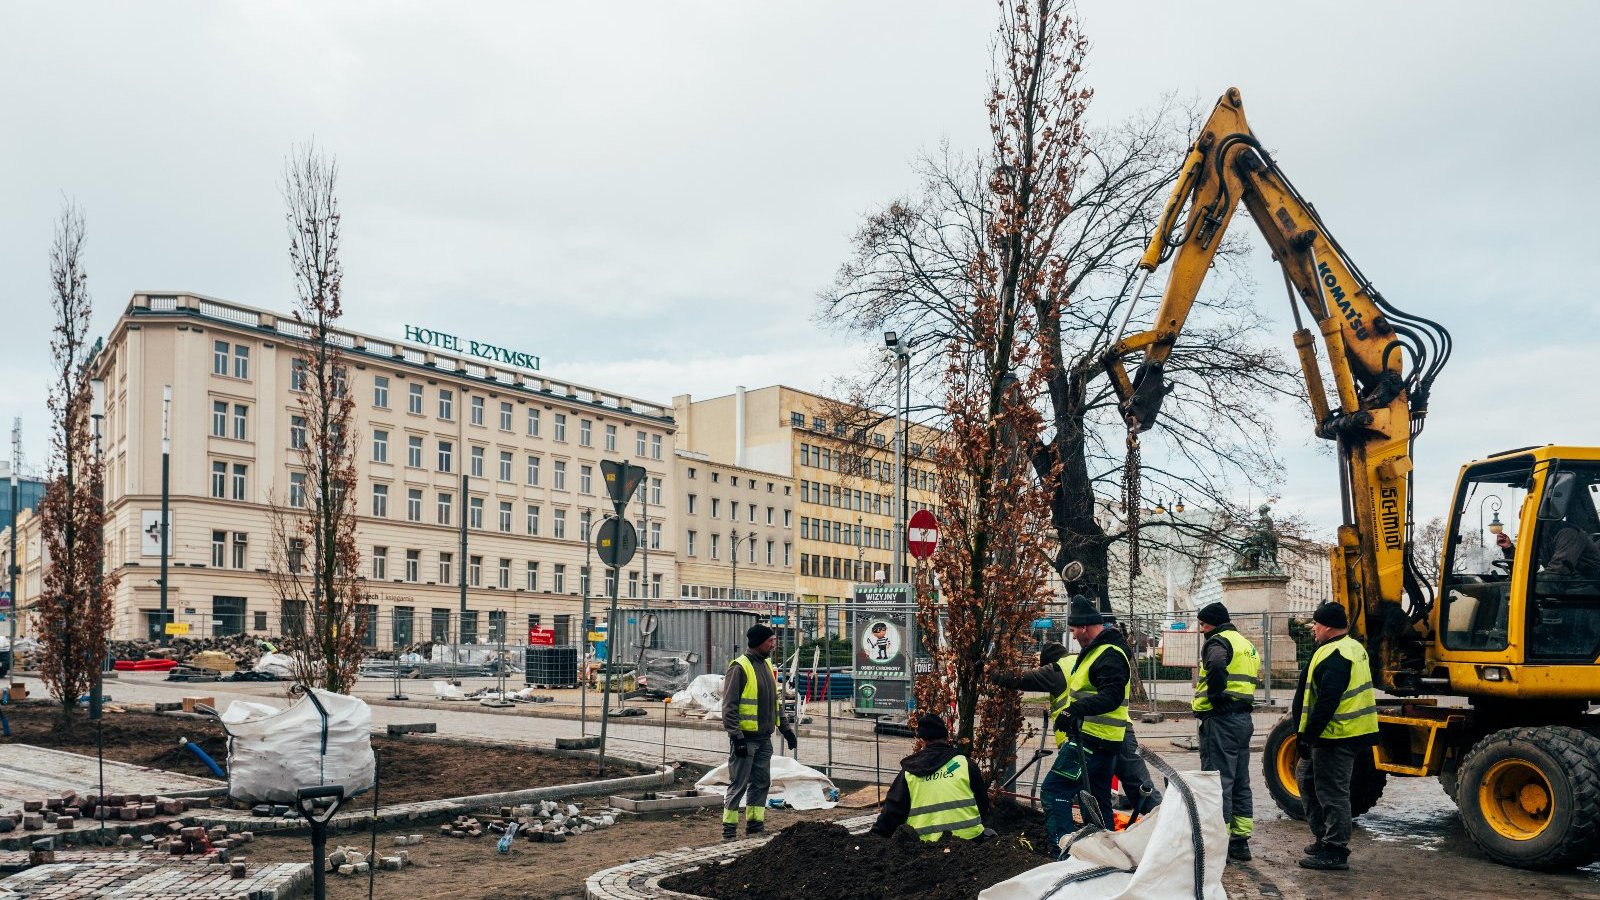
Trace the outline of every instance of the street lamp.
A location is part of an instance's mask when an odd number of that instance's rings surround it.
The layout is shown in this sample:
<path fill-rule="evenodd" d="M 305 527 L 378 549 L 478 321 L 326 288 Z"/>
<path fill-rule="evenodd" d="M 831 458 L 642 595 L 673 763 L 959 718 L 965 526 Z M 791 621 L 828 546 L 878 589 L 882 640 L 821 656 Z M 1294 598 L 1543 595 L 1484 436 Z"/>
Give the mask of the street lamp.
<path fill-rule="evenodd" d="M 1485 530 L 1485 525 L 1483 516 L 1484 508 L 1487 504 L 1493 516 L 1487 524 L 1487 532 L 1497 535 L 1503 534 L 1504 526 L 1498 514 L 1502 506 L 1502 499 L 1496 494 L 1487 494 L 1480 502 L 1479 514 L 1480 522 L 1480 544 L 1484 543 L 1483 535 Z"/>
<path fill-rule="evenodd" d="M 753 531 L 741 538 L 739 531 L 735 529 L 730 532 L 730 552 L 732 567 L 732 599 L 739 600 L 737 589 L 737 574 L 738 552 L 741 541 L 752 541 L 757 537 Z"/>
<path fill-rule="evenodd" d="M 903 580 L 905 543 L 904 539 L 905 493 L 905 474 L 904 457 L 908 435 L 909 405 L 909 363 L 915 339 L 902 337 L 895 331 L 884 331 L 885 347 L 893 354 L 897 378 L 896 386 L 896 435 L 894 447 L 894 479 L 895 495 L 892 531 L 892 572 L 896 580 Z"/>
<path fill-rule="evenodd" d="M 160 546 L 159 641 L 161 647 L 168 647 L 169 641 L 166 625 L 169 620 L 168 592 L 169 524 L 170 485 L 170 407 L 172 399 L 172 385 L 164 385 L 163 390 L 161 489 L 161 500 L 159 530 Z"/>

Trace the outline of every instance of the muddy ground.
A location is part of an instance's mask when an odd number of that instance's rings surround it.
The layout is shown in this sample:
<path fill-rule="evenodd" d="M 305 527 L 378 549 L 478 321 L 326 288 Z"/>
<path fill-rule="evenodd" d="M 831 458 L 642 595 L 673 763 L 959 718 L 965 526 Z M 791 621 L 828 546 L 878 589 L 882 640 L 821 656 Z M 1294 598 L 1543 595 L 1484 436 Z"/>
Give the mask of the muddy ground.
<path fill-rule="evenodd" d="M 417 739 L 392 739 L 375 736 L 371 741 L 379 762 L 381 803 L 386 804 L 507 791 L 593 780 L 597 777 L 595 762 L 547 755 L 516 747 L 496 747 Z M 227 758 L 226 737 L 221 725 L 212 718 L 132 711 L 106 713 L 101 725 L 105 758 L 204 777 L 215 777 L 195 755 L 179 746 L 179 738 L 188 738 L 225 767 Z M 25 703 L 6 706 L 3 711 L 11 726 L 11 736 L 0 738 L 0 748 L 9 743 L 24 743 L 93 756 L 96 752 L 96 725 L 82 719 L 68 732 L 53 730 L 58 708 L 53 704 Z M 614 766 L 607 773 L 609 778 L 620 774 Z"/>
<path fill-rule="evenodd" d="M 574 837 L 562 844 L 537 844 L 516 840 L 509 855 L 498 855 L 495 836 L 459 839 L 438 836 L 437 823 L 412 823 L 406 827 L 381 830 L 377 842 L 380 855 L 393 854 L 395 834 L 424 834 L 425 840 L 420 846 L 406 847 L 414 864 L 399 872 L 379 872 L 374 895 L 381 898 L 516 900 L 578 900 L 584 896 L 584 882 L 592 873 L 636 859 L 683 847 L 711 845 L 720 839 L 720 806 L 659 819 L 624 818 L 611 828 Z M 245 849 L 252 864 L 310 860 L 308 836 L 260 836 Z M 838 808 L 824 811 L 773 810 L 768 815 L 769 829 L 781 828 L 799 821 L 825 821 L 858 815 L 862 811 Z M 358 900 L 367 896 L 366 878 L 329 877 L 328 900 Z M 365 852 L 371 838 L 364 832 L 330 837 L 330 844 L 355 846 Z M 604 807 L 605 798 L 575 798 L 570 802 L 596 809 Z M 817 896 L 845 897 L 837 893 Z"/>

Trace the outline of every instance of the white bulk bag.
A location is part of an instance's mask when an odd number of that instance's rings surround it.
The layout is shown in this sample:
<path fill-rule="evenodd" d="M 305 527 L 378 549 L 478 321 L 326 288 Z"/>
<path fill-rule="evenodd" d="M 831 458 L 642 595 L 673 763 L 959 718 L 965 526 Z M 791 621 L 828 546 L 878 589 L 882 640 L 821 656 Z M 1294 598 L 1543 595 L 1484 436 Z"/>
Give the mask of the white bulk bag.
<path fill-rule="evenodd" d="M 1124 831 L 1095 833 L 1073 844 L 1068 859 L 1037 867 L 980 892 L 979 900 L 1199 900 L 1228 900 L 1220 879 L 1225 866 L 1228 839 L 1222 815 L 1220 777 L 1216 771 L 1178 773 L 1194 797 L 1200 827 L 1199 834 L 1205 866 L 1201 897 L 1196 898 L 1194 870 L 1194 837 L 1185 794 L 1170 782 L 1159 807 Z M 1103 867 L 1123 870 L 1077 882 L 1061 883 L 1073 875 Z"/>
<path fill-rule="evenodd" d="M 792 757 L 772 756 L 770 766 L 771 781 L 768 800 L 783 800 L 791 809 L 832 809 L 837 803 L 830 798 L 838 795 L 835 787 L 829 778 L 820 771 L 801 764 Z M 731 785 L 729 764 L 725 762 L 705 774 L 696 784 L 697 791 L 726 795 Z M 775 735 L 773 740 L 782 740 Z"/>
<path fill-rule="evenodd" d="M 371 709 L 363 700 L 314 688 L 281 710 L 255 703 L 234 702 L 220 719 L 229 735 L 228 765 L 229 797 L 253 804 L 265 802 L 293 804 L 299 788 L 343 784 L 347 798 L 373 787 L 375 762 L 370 740 Z M 326 738 L 324 742 L 324 719 L 317 706 L 326 711 Z"/>

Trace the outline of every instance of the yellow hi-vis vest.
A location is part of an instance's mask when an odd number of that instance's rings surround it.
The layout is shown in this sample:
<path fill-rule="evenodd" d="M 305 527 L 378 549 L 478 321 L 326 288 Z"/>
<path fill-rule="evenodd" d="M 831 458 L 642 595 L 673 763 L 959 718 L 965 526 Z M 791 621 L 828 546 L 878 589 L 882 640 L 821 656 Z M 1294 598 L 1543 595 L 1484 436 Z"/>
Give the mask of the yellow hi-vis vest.
<path fill-rule="evenodd" d="M 927 776 L 919 776 L 904 772 L 910 798 L 910 808 L 906 822 L 923 841 L 936 841 L 943 832 L 950 832 L 960 839 L 974 839 L 983 833 L 983 826 L 972 788 L 967 759 L 959 755 L 952 758 L 937 771 Z"/>
<path fill-rule="evenodd" d="M 1236 630 L 1230 629 L 1223 631 L 1214 631 L 1207 639 L 1206 644 L 1219 639 L 1230 645 L 1232 653 L 1228 666 L 1225 693 L 1228 697 L 1253 706 L 1256 688 L 1261 684 L 1260 672 L 1261 666 L 1259 655 L 1253 644 Z M 1192 708 L 1194 712 L 1209 712 L 1213 707 L 1207 691 L 1208 675 L 1203 663 L 1198 669 Z"/>
<path fill-rule="evenodd" d="M 1060 693 L 1053 694 L 1050 699 L 1050 720 L 1053 728 L 1057 717 L 1065 711 L 1071 700 L 1070 689 L 1066 686 L 1070 681 L 1072 671 L 1077 659 L 1077 655 L 1067 655 L 1059 659 L 1055 664 L 1060 670 L 1063 676 L 1064 687 Z M 1065 729 L 1055 728 L 1054 734 L 1056 746 L 1060 748 L 1069 739 Z"/>
<path fill-rule="evenodd" d="M 741 731 L 754 732 L 758 730 L 759 714 L 759 688 L 755 669 L 747 654 L 740 654 L 730 666 L 737 665 L 744 670 L 744 679 L 739 704 L 739 722 Z M 765 660 L 767 667 L 773 678 L 774 692 L 776 697 L 776 671 L 770 659 Z"/>
<path fill-rule="evenodd" d="M 1122 701 L 1119 707 L 1107 713 L 1089 716 L 1083 719 L 1082 732 L 1111 743 L 1121 743 L 1131 722 L 1128 703 L 1131 692 L 1131 677 L 1124 687 Z M 1068 703 L 1098 695 L 1098 690 L 1090 683 L 1089 672 L 1098 657 L 1109 649 L 1127 658 L 1127 654 L 1116 644 L 1104 644 L 1079 657 L 1068 678 Z"/>
<path fill-rule="evenodd" d="M 1368 655 L 1362 643 L 1347 634 L 1339 638 L 1321 645 L 1315 652 L 1308 666 L 1304 695 L 1301 699 L 1301 716 L 1298 725 L 1301 732 L 1305 729 L 1312 709 L 1317 703 L 1316 671 L 1320 663 L 1336 653 L 1345 656 L 1351 663 L 1350 683 L 1342 695 L 1332 720 L 1318 737 L 1333 739 L 1351 738 L 1376 733 L 1378 729 L 1377 710 Z"/>

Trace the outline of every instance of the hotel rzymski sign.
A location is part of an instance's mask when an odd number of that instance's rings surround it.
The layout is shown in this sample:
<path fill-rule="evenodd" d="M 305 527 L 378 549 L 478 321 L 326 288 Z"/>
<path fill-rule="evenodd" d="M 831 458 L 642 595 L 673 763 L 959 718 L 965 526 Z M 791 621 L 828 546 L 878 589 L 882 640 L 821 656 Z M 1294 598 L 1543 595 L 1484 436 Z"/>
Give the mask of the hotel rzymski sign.
<path fill-rule="evenodd" d="M 540 369 L 540 357 L 491 344 L 470 340 L 464 341 L 455 335 L 408 324 L 404 326 L 405 340 L 419 344 L 458 353 L 464 353 L 490 362 L 537 371 Z"/>

